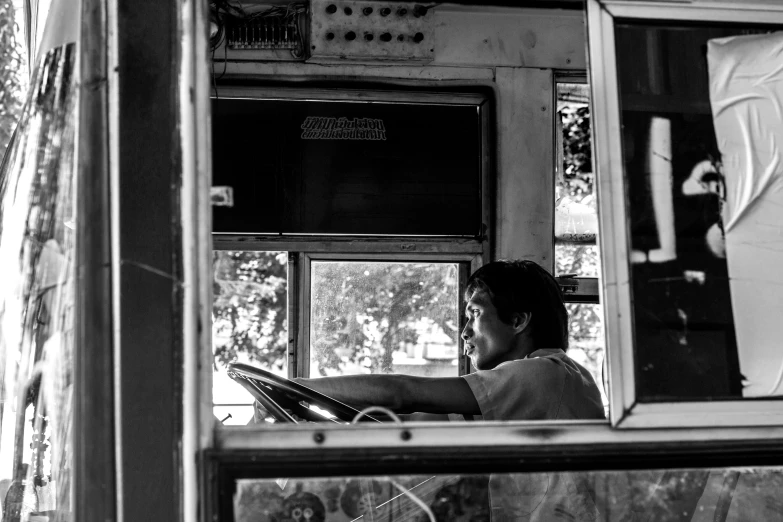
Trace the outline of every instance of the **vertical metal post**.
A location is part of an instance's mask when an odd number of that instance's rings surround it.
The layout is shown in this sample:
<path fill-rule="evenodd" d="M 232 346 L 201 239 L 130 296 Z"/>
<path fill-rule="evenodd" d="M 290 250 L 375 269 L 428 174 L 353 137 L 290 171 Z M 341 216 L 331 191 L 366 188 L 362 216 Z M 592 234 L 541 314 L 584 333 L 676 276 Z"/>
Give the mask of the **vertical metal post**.
<path fill-rule="evenodd" d="M 111 214 L 110 203 L 107 64 L 107 5 L 99 0 L 82 0 L 81 33 L 78 49 L 81 81 L 77 154 L 78 164 L 76 184 L 77 203 L 76 238 L 76 317 L 74 351 L 74 418 L 73 433 L 74 455 L 74 521 L 116 521 L 116 509 L 113 350 L 111 239 Z"/>

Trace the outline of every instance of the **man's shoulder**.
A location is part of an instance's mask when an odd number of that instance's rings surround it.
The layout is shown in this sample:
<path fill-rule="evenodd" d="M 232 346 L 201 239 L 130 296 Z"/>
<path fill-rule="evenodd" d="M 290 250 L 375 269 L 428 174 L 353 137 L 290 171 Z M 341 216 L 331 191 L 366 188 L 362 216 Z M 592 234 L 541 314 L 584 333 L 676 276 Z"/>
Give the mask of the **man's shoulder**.
<path fill-rule="evenodd" d="M 558 348 L 539 349 L 532 352 L 525 358 L 504 362 L 499 365 L 494 369 L 504 369 L 505 371 L 532 372 L 540 373 L 545 375 L 549 374 L 564 373 L 568 375 L 573 374 L 582 374 L 586 371 L 562 349 Z"/>
<path fill-rule="evenodd" d="M 531 353 L 527 357 L 501 363 L 492 370 L 486 370 L 490 372 L 496 371 L 500 373 L 523 373 L 531 372 L 541 376 L 553 373 L 559 373 L 569 366 L 571 362 L 570 358 L 560 349 L 542 349 Z"/>
<path fill-rule="evenodd" d="M 506 365 L 512 367 L 547 366 L 551 361 L 559 364 L 573 362 L 564 351 L 558 348 L 552 349 L 538 349 L 530 353 L 526 357 L 509 361 L 500 364 L 495 368 L 500 368 Z"/>

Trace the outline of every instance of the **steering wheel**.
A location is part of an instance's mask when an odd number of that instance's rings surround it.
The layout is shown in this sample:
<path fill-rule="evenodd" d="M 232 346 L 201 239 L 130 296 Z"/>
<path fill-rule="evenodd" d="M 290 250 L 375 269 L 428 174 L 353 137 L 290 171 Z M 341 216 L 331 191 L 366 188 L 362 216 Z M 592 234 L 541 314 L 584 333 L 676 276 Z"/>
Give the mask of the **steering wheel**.
<path fill-rule="evenodd" d="M 299 422 L 286 410 L 292 411 L 296 416 L 309 421 L 318 422 L 328 421 L 340 423 L 336 420 L 325 416 L 311 409 L 302 403 L 315 405 L 328 411 L 338 419 L 346 423 L 352 422 L 360 412 L 354 408 L 335 399 L 285 378 L 276 375 L 263 369 L 240 363 L 229 363 L 228 368 L 228 375 L 246 389 L 278 422 L 295 423 Z M 365 414 L 358 420 L 364 422 L 382 422 L 378 419 Z"/>

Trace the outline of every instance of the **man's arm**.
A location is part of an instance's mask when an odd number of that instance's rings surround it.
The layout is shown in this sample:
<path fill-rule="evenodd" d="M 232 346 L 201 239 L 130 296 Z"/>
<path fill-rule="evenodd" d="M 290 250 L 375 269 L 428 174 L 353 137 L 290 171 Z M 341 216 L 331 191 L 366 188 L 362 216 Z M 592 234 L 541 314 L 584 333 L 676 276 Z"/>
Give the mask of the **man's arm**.
<path fill-rule="evenodd" d="M 467 382 L 459 377 L 436 378 L 401 375 L 373 375 L 353 375 L 317 378 L 313 379 L 295 378 L 296 382 L 343 402 L 361 408 L 369 406 L 384 406 L 398 413 L 424 412 L 429 413 L 451 413 L 481 415 L 480 408 Z"/>

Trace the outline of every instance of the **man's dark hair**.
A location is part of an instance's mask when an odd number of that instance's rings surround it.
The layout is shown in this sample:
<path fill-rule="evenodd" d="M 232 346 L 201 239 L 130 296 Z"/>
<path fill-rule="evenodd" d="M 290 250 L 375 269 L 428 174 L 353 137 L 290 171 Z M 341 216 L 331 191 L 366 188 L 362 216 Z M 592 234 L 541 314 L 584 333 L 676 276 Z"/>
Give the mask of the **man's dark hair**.
<path fill-rule="evenodd" d="M 532 314 L 531 320 L 532 336 L 536 348 L 568 348 L 568 316 L 559 285 L 553 276 L 535 262 L 524 260 L 499 260 L 480 267 L 468 279 L 465 292 L 465 299 L 469 300 L 476 291 L 484 291 L 490 298 L 498 313 L 499 319 L 506 323 L 511 323 L 513 313 L 528 312 Z"/>

